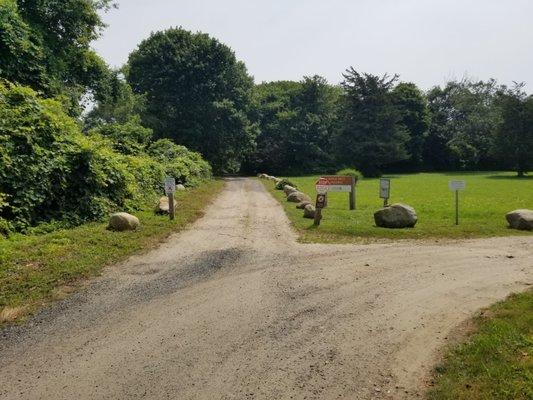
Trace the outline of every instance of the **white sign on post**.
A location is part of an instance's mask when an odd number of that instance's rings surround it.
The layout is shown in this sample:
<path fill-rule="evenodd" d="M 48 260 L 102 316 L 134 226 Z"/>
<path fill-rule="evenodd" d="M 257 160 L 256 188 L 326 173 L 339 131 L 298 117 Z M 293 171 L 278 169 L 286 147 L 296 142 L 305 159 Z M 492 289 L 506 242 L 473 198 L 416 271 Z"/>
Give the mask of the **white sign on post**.
<path fill-rule="evenodd" d="M 165 192 L 168 194 L 173 193 L 171 194 L 175 193 L 176 189 L 176 187 L 175 178 L 171 177 L 166 177 L 165 182 Z"/>
<path fill-rule="evenodd" d="M 390 179 L 380 179 L 380 198 L 385 199 L 389 199 L 390 197 Z"/>
<path fill-rule="evenodd" d="M 464 181 L 449 181 L 449 189 L 452 191 L 461 191 L 466 189 L 466 182 Z"/>

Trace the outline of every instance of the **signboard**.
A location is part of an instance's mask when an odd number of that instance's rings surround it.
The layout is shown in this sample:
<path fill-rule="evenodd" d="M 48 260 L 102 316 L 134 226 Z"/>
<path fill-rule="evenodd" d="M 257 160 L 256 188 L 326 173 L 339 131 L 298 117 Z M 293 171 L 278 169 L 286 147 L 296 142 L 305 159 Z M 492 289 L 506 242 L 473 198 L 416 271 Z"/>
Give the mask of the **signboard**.
<path fill-rule="evenodd" d="M 390 179 L 380 179 L 380 198 L 383 199 L 389 199 L 390 197 Z"/>
<path fill-rule="evenodd" d="M 329 181 L 324 178 L 321 178 L 316 182 L 315 187 L 318 194 L 324 194 L 328 192 L 329 186 Z"/>
<path fill-rule="evenodd" d="M 327 192 L 352 192 L 352 186 L 355 183 L 352 177 L 348 176 L 325 176 L 321 178 L 328 182 L 327 185 Z"/>
<path fill-rule="evenodd" d="M 176 189 L 176 187 L 175 178 L 171 177 L 166 177 L 165 182 L 165 193 L 169 194 L 170 193 L 175 193 Z"/>
<path fill-rule="evenodd" d="M 452 191 L 461 191 L 466 189 L 466 185 L 465 181 L 450 181 L 449 184 L 449 189 Z"/>
<path fill-rule="evenodd" d="M 319 209 L 326 208 L 327 204 L 327 194 L 318 194 L 316 200 L 316 208 Z"/>

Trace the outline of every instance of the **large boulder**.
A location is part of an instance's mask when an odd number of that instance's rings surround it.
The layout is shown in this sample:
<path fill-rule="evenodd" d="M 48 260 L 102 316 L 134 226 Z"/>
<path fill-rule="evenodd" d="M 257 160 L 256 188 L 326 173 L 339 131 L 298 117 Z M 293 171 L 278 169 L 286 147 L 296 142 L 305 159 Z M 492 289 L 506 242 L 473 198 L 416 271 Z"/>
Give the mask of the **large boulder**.
<path fill-rule="evenodd" d="M 139 227 L 140 223 L 138 218 L 130 214 L 124 212 L 120 212 L 111 215 L 109 221 L 108 230 L 120 231 L 135 230 Z"/>
<path fill-rule="evenodd" d="M 305 206 L 304 211 L 304 218 L 313 219 L 315 218 L 316 211 L 315 206 L 311 205 L 313 204 L 309 204 Z"/>
<path fill-rule="evenodd" d="M 289 185 L 285 185 L 283 188 L 283 190 L 286 196 L 287 196 L 292 193 L 297 191 L 297 189 Z"/>
<path fill-rule="evenodd" d="M 506 218 L 511 228 L 521 230 L 533 230 L 533 210 L 523 209 L 519 209 L 506 214 Z"/>
<path fill-rule="evenodd" d="M 416 211 L 411 207 L 407 205 L 398 203 L 381 209 L 374 213 L 375 222 L 378 227 L 391 228 L 405 228 L 414 227 L 417 222 L 417 218 Z"/>
<path fill-rule="evenodd" d="M 294 191 L 294 192 L 289 193 L 287 197 L 287 201 L 296 203 L 300 203 L 304 201 L 308 201 L 311 202 L 311 198 L 307 195 L 304 193 L 298 191 Z"/>
<path fill-rule="evenodd" d="M 158 214 L 169 214 L 170 210 L 169 202 L 169 198 L 166 196 L 164 196 L 160 198 L 160 199 L 157 206 L 156 207 L 155 212 Z M 175 200 L 174 202 L 174 207 L 175 211 L 177 207 L 177 203 Z"/>
<path fill-rule="evenodd" d="M 301 202 L 296 205 L 296 208 L 299 209 L 304 209 L 307 205 L 312 204 L 310 201 L 307 201 L 305 200 Z"/>

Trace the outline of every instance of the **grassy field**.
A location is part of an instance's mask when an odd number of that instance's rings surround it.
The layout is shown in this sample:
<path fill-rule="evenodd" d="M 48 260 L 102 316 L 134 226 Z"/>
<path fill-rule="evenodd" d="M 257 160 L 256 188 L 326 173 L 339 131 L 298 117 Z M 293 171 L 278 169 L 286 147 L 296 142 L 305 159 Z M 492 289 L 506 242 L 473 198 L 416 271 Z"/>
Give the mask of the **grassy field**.
<path fill-rule="evenodd" d="M 148 249 L 202 215 L 202 210 L 216 195 L 223 186 L 223 182 L 219 180 L 209 182 L 194 190 L 177 193 L 178 208 L 175 220 L 171 222 L 167 216 L 159 216 L 154 213 L 152 205 L 136 213 L 141 222 L 141 226 L 137 231 L 119 233 L 106 230 L 106 223 L 91 223 L 72 229 L 60 230 L 41 235 L 15 235 L 7 239 L 0 239 L 0 323 L 19 321 L 26 315 L 48 301 L 61 298 L 73 290 L 82 279 L 97 275 L 101 272 L 104 266 L 120 261 L 133 254 Z"/>
<path fill-rule="evenodd" d="M 295 204 L 286 202 L 283 192 L 274 190 L 274 184 L 269 181 L 263 181 L 270 192 L 283 204 L 290 219 L 300 233 L 302 242 L 362 242 L 375 240 L 380 238 L 397 239 L 436 238 L 466 238 L 511 235 L 531 235 L 531 232 L 519 231 L 508 229 L 504 214 L 510 211 L 521 208 L 533 208 L 533 177 L 525 178 L 516 178 L 514 173 L 424 173 L 386 176 L 391 179 L 391 203 L 402 202 L 412 206 L 417 210 L 418 222 L 414 228 L 396 230 L 374 227 L 373 213 L 383 205 L 383 201 L 378 197 L 379 179 L 363 179 L 357 183 L 357 211 L 348 211 L 348 193 L 329 193 L 328 198 L 328 206 L 323 212 L 323 219 L 319 228 L 314 227 L 312 220 L 302 218 L 303 212 L 295 208 Z M 455 226 L 455 205 L 454 194 L 448 188 L 449 180 L 466 180 L 466 191 L 460 193 L 460 226 Z M 288 178 L 302 191 L 314 198 L 316 194 L 314 186 L 318 176 Z"/>
<path fill-rule="evenodd" d="M 453 348 L 448 351 L 442 364 L 435 369 L 435 385 L 427 397 L 432 400 L 529 400 L 533 398 L 533 290 L 525 293 L 512 296 L 508 299 L 491 307 L 475 319 L 476 331 L 467 342 Z"/>

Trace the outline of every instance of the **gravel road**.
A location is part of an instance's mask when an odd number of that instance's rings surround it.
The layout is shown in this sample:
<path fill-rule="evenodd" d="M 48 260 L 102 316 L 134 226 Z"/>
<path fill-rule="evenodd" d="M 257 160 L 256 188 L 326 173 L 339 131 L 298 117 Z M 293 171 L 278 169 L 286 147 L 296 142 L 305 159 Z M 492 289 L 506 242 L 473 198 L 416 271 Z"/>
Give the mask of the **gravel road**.
<path fill-rule="evenodd" d="M 106 269 L 105 274 L 74 295 L 43 310 L 23 326 L 12 327 L 0 332 L 0 399 L 278 399 L 404 399 L 417 398 L 438 351 L 447 341 L 447 335 L 477 310 L 533 283 L 533 237 L 516 237 L 461 241 L 406 242 L 366 245 L 300 245 L 281 207 L 255 179 L 229 179 L 222 193 L 197 222 L 152 251 Z"/>

